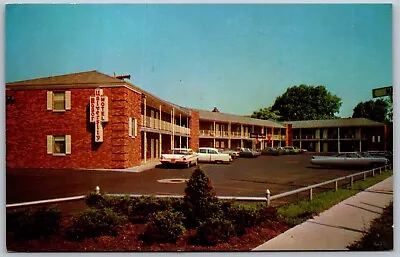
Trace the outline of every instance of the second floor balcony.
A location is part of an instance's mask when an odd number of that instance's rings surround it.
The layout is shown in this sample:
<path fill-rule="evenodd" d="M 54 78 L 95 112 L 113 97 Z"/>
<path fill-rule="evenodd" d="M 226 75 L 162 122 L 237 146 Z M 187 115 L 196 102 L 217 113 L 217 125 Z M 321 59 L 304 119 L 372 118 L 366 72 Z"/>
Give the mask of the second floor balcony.
<path fill-rule="evenodd" d="M 156 132 L 161 132 L 159 133 L 165 132 L 169 134 L 173 133 L 176 134 L 190 135 L 190 128 L 185 128 L 187 127 L 177 125 L 169 122 L 154 118 L 142 115 L 141 117 L 142 119 L 142 129 L 147 130 L 145 129 L 149 129 Z"/>
<path fill-rule="evenodd" d="M 241 139 L 250 139 L 250 133 L 243 132 L 243 133 L 235 131 L 230 133 L 227 131 L 223 131 L 205 130 L 200 130 L 199 133 L 199 137 L 208 138 L 222 138 Z M 277 135 L 267 134 L 265 138 L 267 141 L 268 137 L 272 140 L 285 140 L 285 135 Z"/>

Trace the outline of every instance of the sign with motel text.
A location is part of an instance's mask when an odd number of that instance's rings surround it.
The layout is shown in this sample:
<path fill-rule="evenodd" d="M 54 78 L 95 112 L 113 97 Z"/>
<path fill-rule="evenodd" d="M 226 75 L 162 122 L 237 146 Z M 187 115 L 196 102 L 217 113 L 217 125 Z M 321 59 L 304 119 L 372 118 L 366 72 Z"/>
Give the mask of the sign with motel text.
<path fill-rule="evenodd" d="M 97 88 L 96 90 L 95 88 L 95 94 L 94 96 L 90 96 L 90 122 L 95 124 L 95 142 L 103 142 L 103 122 L 108 122 L 108 97 L 103 95 L 103 91 L 101 88 Z"/>

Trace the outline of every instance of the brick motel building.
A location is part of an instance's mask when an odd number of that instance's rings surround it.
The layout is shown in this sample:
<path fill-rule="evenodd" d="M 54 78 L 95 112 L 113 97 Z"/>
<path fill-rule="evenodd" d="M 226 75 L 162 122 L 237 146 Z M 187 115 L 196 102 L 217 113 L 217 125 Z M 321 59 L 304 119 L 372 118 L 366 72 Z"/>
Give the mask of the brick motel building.
<path fill-rule="evenodd" d="M 215 107 L 213 111 L 198 110 L 182 107 L 161 99 L 125 80 L 128 76 L 110 76 L 94 71 L 85 72 L 6 83 L 6 166 L 10 168 L 127 168 L 137 166 L 149 160 L 159 159 L 161 153 L 167 152 L 170 148 L 189 147 L 196 151 L 200 147 L 232 148 L 243 147 L 255 149 L 264 149 L 268 147 L 295 146 L 317 152 L 333 152 L 363 150 L 386 150 L 388 130 L 385 124 L 362 118 L 309 121 L 280 122 L 269 120 L 262 120 L 219 112 Z"/>

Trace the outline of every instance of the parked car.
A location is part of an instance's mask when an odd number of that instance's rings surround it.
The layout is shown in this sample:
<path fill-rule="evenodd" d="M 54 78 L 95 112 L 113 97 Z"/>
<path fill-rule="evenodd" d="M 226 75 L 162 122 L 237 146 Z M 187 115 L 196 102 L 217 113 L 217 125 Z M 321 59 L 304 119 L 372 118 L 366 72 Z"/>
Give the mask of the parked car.
<path fill-rule="evenodd" d="M 239 156 L 239 152 L 232 149 L 224 149 L 226 150 L 221 150 L 221 153 L 225 153 L 229 154 L 232 158 L 233 159 L 238 158 Z"/>
<path fill-rule="evenodd" d="M 170 164 L 183 165 L 187 167 L 189 167 L 192 165 L 197 165 L 198 161 L 198 158 L 197 153 L 193 152 L 192 149 L 184 148 L 175 148 L 170 150 L 168 154 L 162 154 L 160 160 L 160 162 L 164 165 Z"/>
<path fill-rule="evenodd" d="M 300 152 L 300 151 L 297 147 L 291 146 L 285 146 L 284 149 L 286 153 L 291 154 L 299 154 Z"/>
<path fill-rule="evenodd" d="M 197 154 L 198 154 L 198 161 L 201 162 L 211 162 L 224 163 L 228 163 L 232 162 L 232 157 L 227 153 L 220 153 L 217 148 L 204 147 L 200 147 Z"/>
<path fill-rule="evenodd" d="M 356 152 L 349 152 L 347 153 L 340 153 L 336 155 L 332 156 L 313 156 L 310 162 L 315 165 L 330 167 L 375 167 L 383 166 L 388 164 L 388 159 L 383 157 L 378 157 L 364 156 L 360 153 Z"/>
<path fill-rule="evenodd" d="M 389 161 L 389 163 L 393 163 L 393 153 L 390 151 L 367 151 L 369 152 L 364 152 L 363 155 L 368 155 L 372 157 L 384 157 L 388 159 Z"/>
<path fill-rule="evenodd" d="M 260 156 L 261 154 L 260 152 L 254 151 L 248 148 L 238 148 L 239 152 L 239 156 L 241 157 L 254 158 Z"/>
<path fill-rule="evenodd" d="M 270 147 L 266 149 L 261 151 L 261 154 L 266 155 L 270 155 L 277 156 L 282 155 L 284 151 L 277 148 L 271 147 Z"/>

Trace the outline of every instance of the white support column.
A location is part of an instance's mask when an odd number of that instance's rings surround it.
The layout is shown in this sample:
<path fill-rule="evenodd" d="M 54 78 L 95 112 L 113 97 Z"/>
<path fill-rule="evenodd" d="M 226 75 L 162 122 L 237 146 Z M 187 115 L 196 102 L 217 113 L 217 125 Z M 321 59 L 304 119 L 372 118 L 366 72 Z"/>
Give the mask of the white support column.
<path fill-rule="evenodd" d="M 145 130 L 144 132 L 144 163 L 146 163 L 147 159 L 147 134 Z"/>
<path fill-rule="evenodd" d="M 171 141 L 171 149 L 175 148 L 174 147 L 174 121 L 173 110 L 171 110 L 171 124 L 172 128 Z"/>
<path fill-rule="evenodd" d="M 338 127 L 338 151 L 340 154 L 340 127 Z"/>
<path fill-rule="evenodd" d="M 144 121 L 143 120 L 144 127 L 147 127 L 146 121 L 147 113 L 146 115 L 147 109 L 146 104 L 147 106 L 146 97 L 146 96 L 143 97 L 144 109 L 144 113 L 143 117 Z"/>
<path fill-rule="evenodd" d="M 179 147 L 182 148 L 182 137 L 180 132 L 179 141 Z M 182 118 L 180 113 L 179 115 L 180 123 L 179 125 L 181 128 L 182 124 Z"/>
<path fill-rule="evenodd" d="M 231 149 L 231 139 L 229 137 L 228 142 L 228 149 Z"/>
<path fill-rule="evenodd" d="M 162 135 L 163 134 L 159 133 L 159 157 L 161 157 L 162 151 Z"/>
<path fill-rule="evenodd" d="M 189 117 L 187 117 L 186 127 L 188 130 L 189 126 Z M 189 138 L 190 133 L 186 133 L 188 136 Z M 186 131 L 188 131 L 187 129 Z"/>
<path fill-rule="evenodd" d="M 243 124 L 239 125 L 241 126 L 241 137 L 244 137 Z M 243 147 L 242 145 L 241 147 Z"/>
<path fill-rule="evenodd" d="M 243 144 L 243 139 L 241 139 L 241 147 L 243 148 L 244 147 Z"/>
<path fill-rule="evenodd" d="M 299 148 L 302 149 L 302 131 L 300 127 L 299 131 L 300 143 L 298 144 L 300 144 Z"/>
<path fill-rule="evenodd" d="M 359 134 L 359 138 L 360 136 L 359 143 L 359 151 L 362 152 L 362 137 L 361 136 L 362 132 L 360 127 Z"/>
<path fill-rule="evenodd" d="M 279 128 L 279 146 L 282 147 L 281 133 L 281 130 L 283 129 Z"/>
<path fill-rule="evenodd" d="M 186 148 L 189 148 L 189 138 L 187 135 L 186 140 Z"/>
<path fill-rule="evenodd" d="M 147 134 L 145 130 L 143 135 L 144 137 L 144 145 L 143 149 L 144 153 L 144 163 L 146 163 L 147 159 Z M 144 109 L 144 116 L 143 114 L 144 120 L 144 127 L 146 127 L 146 121 L 147 113 L 146 115 L 147 110 L 146 105 L 147 105 L 146 96 L 143 97 Z"/>
<path fill-rule="evenodd" d="M 161 105 L 159 105 L 159 128 L 161 131 L 162 127 L 162 120 L 161 116 L 162 112 Z"/>
<path fill-rule="evenodd" d="M 271 142 L 273 148 L 274 146 L 274 127 L 272 127 L 271 134 Z"/>

